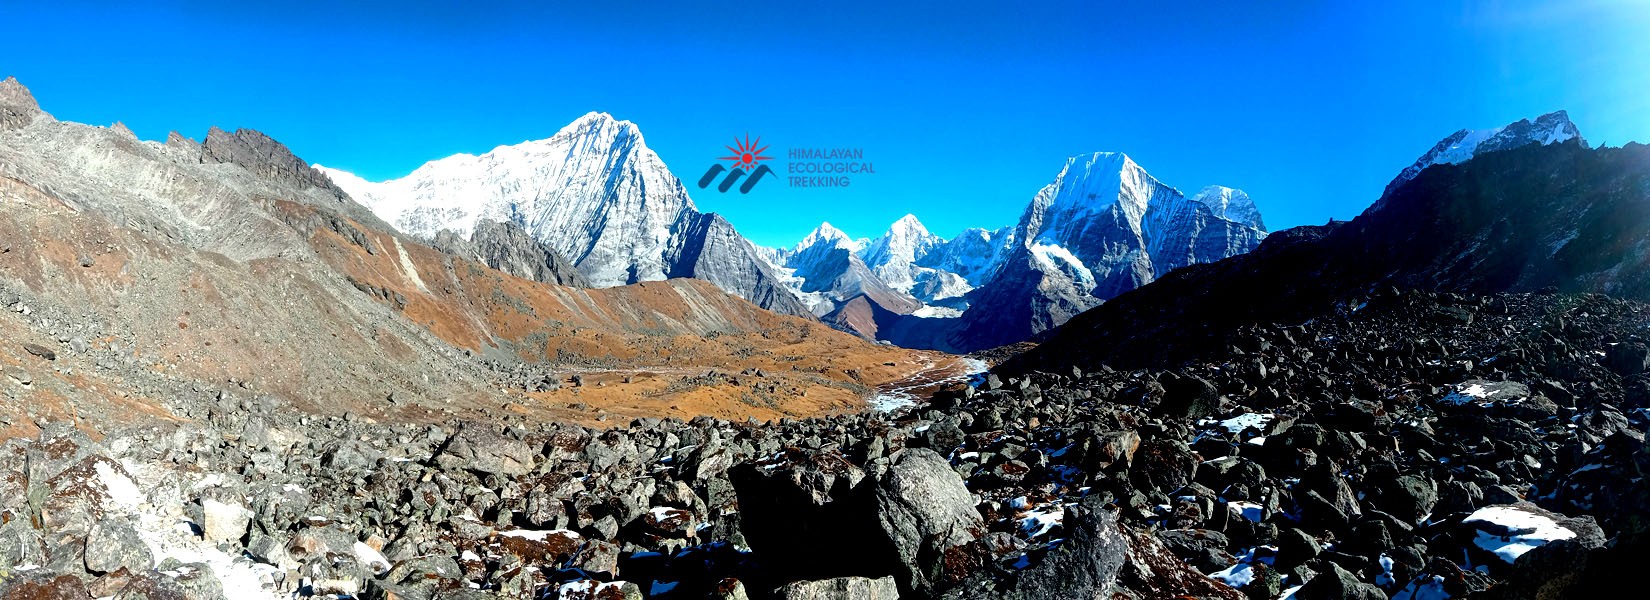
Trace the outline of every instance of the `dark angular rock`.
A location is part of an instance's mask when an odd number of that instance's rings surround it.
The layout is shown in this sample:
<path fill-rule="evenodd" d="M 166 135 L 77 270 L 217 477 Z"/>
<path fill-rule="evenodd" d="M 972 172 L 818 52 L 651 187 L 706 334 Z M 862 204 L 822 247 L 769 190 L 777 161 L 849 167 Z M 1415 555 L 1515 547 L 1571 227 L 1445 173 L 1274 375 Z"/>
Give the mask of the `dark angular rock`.
<path fill-rule="evenodd" d="M 27 353 L 48 361 L 55 361 L 57 357 L 56 353 L 52 350 L 41 345 L 30 343 L 25 343 L 21 346 Z"/>
<path fill-rule="evenodd" d="M 1004 600 L 1044 598 L 1100 598 L 1112 586 L 1122 571 L 1128 556 L 1129 538 L 1122 530 L 1117 509 L 1107 506 L 1097 498 L 1090 498 L 1074 507 L 1068 507 L 1063 518 L 1067 533 L 1067 541 L 1044 556 L 1041 563 L 1020 572 L 1010 589 L 990 596 Z"/>
<path fill-rule="evenodd" d="M 1360 581 L 1357 577 L 1334 563 L 1326 561 L 1318 561 L 1314 569 L 1319 573 L 1309 581 L 1293 596 L 1300 600 L 1388 600 L 1386 593 L 1376 585 Z"/>
<path fill-rule="evenodd" d="M 1643 373 L 1650 367 L 1650 347 L 1642 342 L 1633 341 L 1618 343 L 1607 348 L 1603 363 L 1611 370 L 1624 377 L 1636 375 Z"/>
<path fill-rule="evenodd" d="M 1158 381 L 1164 388 L 1164 396 L 1156 411 L 1160 415 L 1171 418 L 1194 420 L 1206 418 L 1218 412 L 1220 408 L 1220 394 L 1213 384 L 1201 378 L 1188 375 L 1166 376 Z"/>
<path fill-rule="evenodd" d="M 347 194 L 340 189 L 326 176 L 292 153 L 288 148 L 263 133 L 249 129 L 238 129 L 232 134 L 212 126 L 202 146 L 204 158 L 212 162 L 237 164 L 257 175 L 291 182 L 298 185 L 316 187 L 327 191 L 337 198 L 347 198 Z"/>
<path fill-rule="evenodd" d="M 875 483 L 865 472 L 835 453 L 796 450 L 767 461 L 739 464 L 727 472 L 737 496 L 742 531 L 753 550 L 764 556 L 766 572 L 753 574 L 749 582 L 760 589 L 772 589 L 787 582 L 853 576 L 878 578 L 893 574 L 903 565 L 879 520 Z"/>
<path fill-rule="evenodd" d="M 1131 478 L 1140 488 L 1156 490 L 1163 493 L 1172 492 L 1192 482 L 1196 474 L 1199 462 L 1187 445 L 1177 440 L 1157 439 L 1142 443 L 1131 469 Z"/>

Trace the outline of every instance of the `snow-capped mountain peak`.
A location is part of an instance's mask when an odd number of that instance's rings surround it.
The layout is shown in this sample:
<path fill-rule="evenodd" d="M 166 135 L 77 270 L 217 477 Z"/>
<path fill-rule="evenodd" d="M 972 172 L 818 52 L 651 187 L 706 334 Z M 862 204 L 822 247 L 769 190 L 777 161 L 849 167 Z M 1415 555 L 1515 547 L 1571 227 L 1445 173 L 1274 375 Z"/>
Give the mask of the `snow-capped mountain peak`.
<path fill-rule="evenodd" d="M 792 252 L 799 253 L 811 248 L 818 246 L 847 249 L 851 252 L 858 252 L 863 244 L 851 238 L 846 233 L 827 222 L 823 222 L 800 241 Z"/>
<path fill-rule="evenodd" d="M 1022 218 L 1020 243 L 1029 245 L 1039 240 L 1047 241 L 1075 235 L 1095 216 L 1114 210 L 1121 212 L 1127 222 L 1138 223 L 1144 215 L 1154 195 L 1166 192 L 1179 193 L 1156 180 L 1126 154 L 1119 152 L 1096 152 L 1071 156 L 1054 180 L 1038 193 Z"/>
<path fill-rule="evenodd" d="M 1206 187 L 1191 199 L 1210 208 L 1216 216 L 1264 230 L 1265 226 L 1258 209 L 1247 193 L 1242 190 L 1216 185 Z"/>
<path fill-rule="evenodd" d="M 684 215 L 697 213 L 684 188 L 654 152 L 647 148 L 636 124 L 594 111 L 579 118 L 548 138 L 498 147 L 482 155 L 458 154 L 424 164 L 406 177 L 376 183 L 339 171 L 319 167 L 352 196 L 405 233 L 428 239 L 445 229 L 467 238 L 481 219 L 516 223 L 572 261 L 599 287 L 667 277 L 666 251 Z"/>
<path fill-rule="evenodd" d="M 934 248 L 943 243 L 943 239 L 929 232 L 923 224 L 913 215 L 908 214 L 892 224 L 885 234 L 871 242 L 861 254 L 866 263 L 873 268 L 891 264 L 910 265 Z"/>
<path fill-rule="evenodd" d="M 929 232 L 916 216 L 908 213 L 908 214 L 895 221 L 890 227 L 889 232 L 891 235 L 897 232 L 915 235 L 930 235 Z"/>
<path fill-rule="evenodd" d="M 1498 128 L 1474 130 L 1462 129 L 1443 139 L 1411 165 L 1403 170 L 1387 187 L 1388 191 L 1414 178 L 1428 167 L 1441 164 L 1459 164 L 1468 160 L 1480 153 L 1506 150 L 1532 144 L 1548 145 L 1581 138 L 1579 130 L 1569 118 L 1566 111 L 1560 110 L 1537 117 L 1534 121 L 1524 119 Z M 1584 138 L 1581 143 L 1586 146 Z"/>
<path fill-rule="evenodd" d="M 514 223 L 574 264 L 593 286 L 604 287 L 687 276 L 709 280 L 764 307 L 794 314 L 807 314 L 805 306 L 779 287 L 773 272 L 754 247 L 718 216 L 698 212 L 684 187 L 655 152 L 648 148 L 637 125 L 601 112 L 589 112 L 547 138 L 498 147 L 481 155 L 459 154 L 426 163 L 405 177 L 374 183 L 341 171 L 317 166 L 350 195 L 403 232 L 429 240 L 445 229 L 468 239 L 482 220 Z"/>

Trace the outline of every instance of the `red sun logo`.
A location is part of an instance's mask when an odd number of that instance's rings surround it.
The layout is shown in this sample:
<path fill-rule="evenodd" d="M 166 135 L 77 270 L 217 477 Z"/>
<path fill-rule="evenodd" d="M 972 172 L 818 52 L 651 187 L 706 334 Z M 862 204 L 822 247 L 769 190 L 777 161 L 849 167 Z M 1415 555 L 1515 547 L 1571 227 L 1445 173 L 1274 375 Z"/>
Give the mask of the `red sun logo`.
<path fill-rule="evenodd" d="M 735 145 L 725 147 L 734 154 L 730 156 L 719 157 L 720 160 L 728 160 L 733 162 L 733 167 L 738 168 L 748 173 L 753 171 L 760 162 L 772 158 L 761 153 L 767 149 L 767 146 L 757 147 L 760 143 L 760 136 L 753 143 L 747 133 L 744 142 L 735 137 Z"/>

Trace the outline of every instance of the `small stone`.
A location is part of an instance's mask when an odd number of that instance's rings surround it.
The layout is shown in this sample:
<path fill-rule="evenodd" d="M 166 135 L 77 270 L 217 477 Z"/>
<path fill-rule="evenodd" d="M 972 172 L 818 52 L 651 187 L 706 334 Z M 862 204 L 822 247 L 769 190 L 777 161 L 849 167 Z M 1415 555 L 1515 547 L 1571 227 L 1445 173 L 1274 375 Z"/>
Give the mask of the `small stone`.
<path fill-rule="evenodd" d="M 57 357 L 54 351 L 46 347 L 31 343 L 25 343 L 21 346 L 25 351 L 32 355 L 42 358 L 48 361 L 55 361 Z"/>

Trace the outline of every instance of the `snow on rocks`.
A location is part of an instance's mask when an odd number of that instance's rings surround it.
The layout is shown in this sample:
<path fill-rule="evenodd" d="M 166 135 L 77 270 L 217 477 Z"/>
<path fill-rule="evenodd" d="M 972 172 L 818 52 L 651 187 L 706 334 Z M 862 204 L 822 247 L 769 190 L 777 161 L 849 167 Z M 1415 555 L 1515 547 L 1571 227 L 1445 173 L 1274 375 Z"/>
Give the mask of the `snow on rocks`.
<path fill-rule="evenodd" d="M 1481 508 L 1464 519 L 1463 524 L 1476 530 L 1475 545 L 1509 564 L 1516 562 L 1519 557 L 1536 548 L 1555 541 L 1576 538 L 1576 532 L 1564 527 L 1550 514 L 1530 506 L 1506 505 Z"/>
<path fill-rule="evenodd" d="M 557 588 L 557 600 L 640 600 L 641 596 L 640 588 L 633 583 L 622 581 L 604 582 L 588 579 L 565 582 Z"/>

